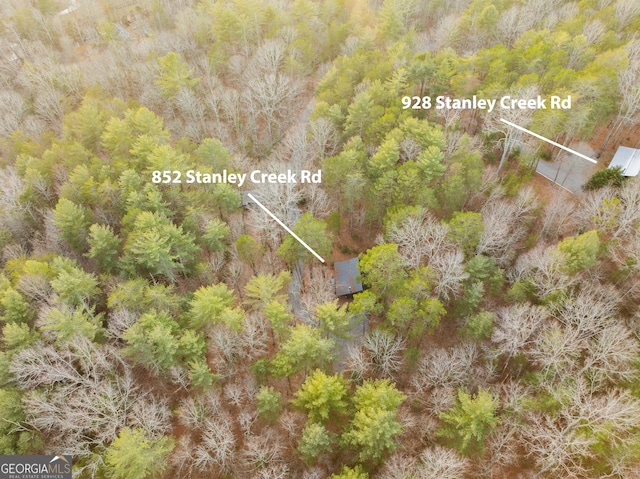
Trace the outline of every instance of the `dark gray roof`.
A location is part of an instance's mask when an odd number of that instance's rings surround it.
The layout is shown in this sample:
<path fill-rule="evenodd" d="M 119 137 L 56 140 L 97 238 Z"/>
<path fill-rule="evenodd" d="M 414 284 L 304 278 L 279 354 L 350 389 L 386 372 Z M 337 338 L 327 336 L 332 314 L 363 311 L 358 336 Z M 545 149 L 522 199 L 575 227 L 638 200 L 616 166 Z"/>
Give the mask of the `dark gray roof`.
<path fill-rule="evenodd" d="M 609 165 L 609 169 L 618 166 L 622 168 L 622 172 L 624 176 L 638 176 L 640 173 L 640 150 L 620 145 Z"/>
<path fill-rule="evenodd" d="M 335 285 L 336 295 L 341 296 L 348 295 L 363 291 L 363 286 L 361 282 L 356 279 L 359 275 L 358 266 L 359 259 L 356 257 L 348 260 L 336 262 L 334 264 L 336 280 Z"/>

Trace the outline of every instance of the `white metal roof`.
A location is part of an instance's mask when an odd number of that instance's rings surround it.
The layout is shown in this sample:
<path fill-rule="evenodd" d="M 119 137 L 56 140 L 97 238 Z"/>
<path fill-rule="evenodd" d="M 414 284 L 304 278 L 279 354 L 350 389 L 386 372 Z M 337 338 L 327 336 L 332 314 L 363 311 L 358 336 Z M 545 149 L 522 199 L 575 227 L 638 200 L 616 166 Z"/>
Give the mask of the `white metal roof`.
<path fill-rule="evenodd" d="M 617 166 L 621 167 L 624 176 L 638 176 L 640 173 L 640 150 L 620 145 L 609 165 L 609 169 Z"/>

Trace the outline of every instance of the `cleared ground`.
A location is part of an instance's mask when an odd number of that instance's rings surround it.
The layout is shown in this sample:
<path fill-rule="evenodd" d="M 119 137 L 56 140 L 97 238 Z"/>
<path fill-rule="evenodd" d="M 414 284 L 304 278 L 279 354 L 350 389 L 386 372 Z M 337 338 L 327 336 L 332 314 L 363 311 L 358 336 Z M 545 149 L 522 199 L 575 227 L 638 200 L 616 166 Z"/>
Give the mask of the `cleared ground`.
<path fill-rule="evenodd" d="M 593 164 L 577 156 L 566 152 L 562 152 L 555 161 L 551 162 L 540 160 L 537 165 L 536 172 L 542 175 L 551 181 L 556 183 L 574 194 L 582 194 L 582 187 L 591 176 L 598 169 L 599 165 Z M 569 147 L 596 160 L 596 153 L 586 142 L 581 142 Z"/>

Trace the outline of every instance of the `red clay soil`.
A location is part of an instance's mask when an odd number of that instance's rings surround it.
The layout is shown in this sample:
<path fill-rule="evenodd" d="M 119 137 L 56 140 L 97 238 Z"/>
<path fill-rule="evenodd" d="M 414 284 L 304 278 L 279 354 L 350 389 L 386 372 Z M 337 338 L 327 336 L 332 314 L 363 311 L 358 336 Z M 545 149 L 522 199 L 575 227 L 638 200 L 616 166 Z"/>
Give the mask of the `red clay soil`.
<path fill-rule="evenodd" d="M 565 197 L 569 202 L 573 195 L 558 185 L 553 183 L 539 174 L 535 174 L 531 180 L 531 184 L 539 198 L 545 203 L 550 202 L 555 197 L 559 195 Z"/>
<path fill-rule="evenodd" d="M 636 125 L 629 126 L 623 129 L 621 133 L 612 137 L 609 141 L 605 149 L 601 151 L 601 147 L 611 126 L 610 122 L 609 124 L 597 127 L 594 131 L 591 137 L 587 141 L 594 150 L 600 153 L 598 160 L 605 168 L 609 163 L 619 146 L 625 146 L 635 148 L 640 148 L 640 127 Z"/>
<path fill-rule="evenodd" d="M 362 226 L 349 227 L 349 219 L 347 215 L 343 213 L 341 217 L 340 231 L 334 235 L 333 262 L 351 259 L 375 245 L 375 239 L 380 233 L 380 225 L 376 223 L 372 224 L 366 221 Z"/>

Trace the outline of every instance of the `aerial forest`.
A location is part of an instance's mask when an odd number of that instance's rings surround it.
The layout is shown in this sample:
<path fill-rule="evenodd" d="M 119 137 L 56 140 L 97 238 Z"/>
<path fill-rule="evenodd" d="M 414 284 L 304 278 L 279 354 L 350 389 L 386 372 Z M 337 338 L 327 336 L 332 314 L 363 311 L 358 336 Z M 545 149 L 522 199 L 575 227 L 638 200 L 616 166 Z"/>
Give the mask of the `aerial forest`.
<path fill-rule="evenodd" d="M 640 180 L 606 167 L 619 146 L 640 148 L 640 2 L 633 0 L 3 0 L 0 11 L 0 455 L 72 454 L 74 479 L 303 479 L 640 478 Z M 535 172 L 539 161 L 560 164 L 570 154 L 507 124 L 504 119 L 563 145 L 587 145 L 598 164 L 589 182 L 573 193 Z M 435 98 L 534 99 L 553 96 L 571 100 L 570 108 L 436 108 Z M 265 178 L 297 177 L 299 181 L 187 182 L 186 172 L 194 171 L 234 178 L 257 171 Z M 355 294 L 337 295 L 335 263 L 358 258 L 353 284 L 363 285 Z M 322 262 L 246 196 L 256 198 L 322 258 Z M 300 182 L 302 170 L 313 172 L 320 181 Z"/>

